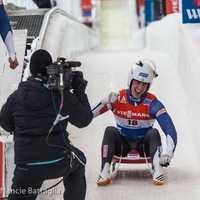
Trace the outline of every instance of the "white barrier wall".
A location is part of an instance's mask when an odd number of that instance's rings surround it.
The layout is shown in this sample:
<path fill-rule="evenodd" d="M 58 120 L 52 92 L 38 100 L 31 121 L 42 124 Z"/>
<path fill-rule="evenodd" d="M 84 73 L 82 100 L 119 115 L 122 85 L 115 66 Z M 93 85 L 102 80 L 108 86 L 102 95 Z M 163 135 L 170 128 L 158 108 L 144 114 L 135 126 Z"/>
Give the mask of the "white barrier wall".
<path fill-rule="evenodd" d="M 200 24 L 193 25 L 195 24 L 182 24 L 181 14 L 173 14 L 167 16 L 160 21 L 152 23 L 146 30 L 146 47 L 151 50 L 157 51 L 164 54 L 168 55 L 170 59 L 174 65 L 174 70 L 179 70 L 178 71 L 179 77 L 176 78 L 182 78 L 182 83 L 188 94 L 196 101 L 200 102 L 200 94 L 195 88 L 199 85 L 200 63 L 200 58 L 199 54 L 200 46 Z M 173 70 L 171 67 L 170 70 Z M 156 43 L 153 41 L 157 41 Z"/>
<path fill-rule="evenodd" d="M 174 15 L 169 15 L 163 18 L 162 20 L 151 23 L 146 29 L 146 47 L 155 51 L 169 55 L 174 61 L 174 62 L 177 61 L 177 56 L 179 52 L 179 41 L 178 43 L 180 23 L 179 22 L 180 19 L 178 14 L 172 14 Z"/>
<path fill-rule="evenodd" d="M 200 103 L 200 94 L 198 90 L 200 73 L 200 26 L 199 24 L 193 25 L 189 24 L 181 27 L 180 34 L 184 36 L 179 40 L 180 53 L 179 54 L 179 72 L 180 72 L 183 84 L 189 94 L 190 98 L 196 101 L 196 102 Z"/>
<path fill-rule="evenodd" d="M 57 6 L 68 13 L 73 16 L 77 19 L 81 20 L 81 13 L 80 2 L 82 1 L 78 0 L 57 0 Z"/>
<path fill-rule="evenodd" d="M 39 41 L 37 47 L 37 48 L 41 48 L 46 49 L 51 53 L 54 59 L 55 59 L 59 56 L 70 58 L 82 52 L 95 48 L 99 45 L 99 37 L 98 32 L 85 26 L 63 11 L 57 8 L 53 8 L 45 17 L 45 21 L 43 24 L 41 33 L 39 37 Z"/>

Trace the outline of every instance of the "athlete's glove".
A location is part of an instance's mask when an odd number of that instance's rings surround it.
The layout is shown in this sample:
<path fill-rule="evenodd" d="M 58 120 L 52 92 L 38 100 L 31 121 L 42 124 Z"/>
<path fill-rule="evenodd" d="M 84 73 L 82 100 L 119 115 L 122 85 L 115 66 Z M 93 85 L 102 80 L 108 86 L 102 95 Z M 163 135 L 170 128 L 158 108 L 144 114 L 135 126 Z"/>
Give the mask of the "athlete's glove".
<path fill-rule="evenodd" d="M 111 104 L 116 102 L 118 98 L 118 94 L 114 92 L 111 92 L 108 96 L 103 99 L 102 102 L 104 104 Z"/>
<path fill-rule="evenodd" d="M 175 148 L 175 145 L 173 140 L 171 136 L 169 135 L 168 134 L 166 139 L 167 145 L 166 150 L 165 152 L 161 152 L 160 161 L 160 165 L 164 167 L 166 167 L 170 165 L 171 160 L 173 157 L 174 152 Z"/>
<path fill-rule="evenodd" d="M 174 155 L 167 154 L 163 154 L 162 156 L 161 154 L 160 161 L 160 165 L 164 167 L 168 167 L 170 164 L 171 160 L 173 156 Z"/>

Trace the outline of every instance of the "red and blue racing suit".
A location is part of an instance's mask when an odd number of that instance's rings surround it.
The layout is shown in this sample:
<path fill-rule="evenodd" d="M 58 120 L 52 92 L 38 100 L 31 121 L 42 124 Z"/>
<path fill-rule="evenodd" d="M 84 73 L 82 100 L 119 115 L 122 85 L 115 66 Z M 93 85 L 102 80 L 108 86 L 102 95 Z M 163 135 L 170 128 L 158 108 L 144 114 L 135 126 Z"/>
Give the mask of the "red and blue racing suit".
<path fill-rule="evenodd" d="M 177 133 L 174 125 L 171 118 L 165 108 L 163 104 L 157 99 L 155 95 L 148 93 L 144 94 L 140 99 L 134 99 L 131 95 L 129 90 L 124 89 L 118 92 L 117 100 L 113 103 L 108 104 L 104 104 L 102 101 L 95 106 L 92 111 L 94 116 L 95 117 L 106 112 L 106 111 L 111 110 L 114 115 L 119 133 L 119 134 L 123 136 L 128 140 L 132 140 L 143 139 L 148 130 L 152 128 L 156 119 L 167 138 L 167 146 L 170 151 L 174 151 L 176 146 L 177 140 Z"/>

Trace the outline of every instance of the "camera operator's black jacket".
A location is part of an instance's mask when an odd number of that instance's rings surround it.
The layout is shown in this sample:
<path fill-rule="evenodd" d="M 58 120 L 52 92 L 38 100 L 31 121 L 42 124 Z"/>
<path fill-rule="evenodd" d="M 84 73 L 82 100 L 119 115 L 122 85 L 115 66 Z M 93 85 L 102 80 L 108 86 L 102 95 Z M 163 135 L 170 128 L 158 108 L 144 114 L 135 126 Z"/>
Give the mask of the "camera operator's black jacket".
<path fill-rule="evenodd" d="M 46 142 L 46 137 L 57 115 L 60 103 L 60 94 L 57 90 L 53 92 L 44 87 L 42 81 L 32 77 L 31 76 L 27 81 L 20 84 L 17 90 L 10 95 L 1 110 L 0 115 L 0 124 L 6 131 L 14 133 L 15 151 L 15 164 L 23 163 L 53 160 L 63 156 L 63 149 L 58 147 L 49 147 Z M 81 98 L 73 94 L 68 90 L 64 90 L 64 103 L 61 115 L 65 116 L 69 115 L 68 120 L 65 120 L 56 125 L 49 137 L 49 143 L 54 145 L 65 146 L 69 142 L 66 130 L 68 121 L 77 127 L 81 128 L 87 126 L 91 121 L 93 117 L 87 97 L 84 92 Z"/>

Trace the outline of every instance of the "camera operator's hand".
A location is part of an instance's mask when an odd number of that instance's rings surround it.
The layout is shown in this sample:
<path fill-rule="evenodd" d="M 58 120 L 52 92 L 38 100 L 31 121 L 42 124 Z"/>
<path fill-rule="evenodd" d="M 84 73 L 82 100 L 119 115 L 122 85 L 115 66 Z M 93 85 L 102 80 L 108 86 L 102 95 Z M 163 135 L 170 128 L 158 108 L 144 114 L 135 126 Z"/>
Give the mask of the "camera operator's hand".
<path fill-rule="evenodd" d="M 77 94 L 81 93 L 84 93 L 87 85 L 87 81 L 85 79 L 84 81 L 83 74 L 81 71 L 76 71 L 74 72 L 73 73 L 73 77 L 71 85 L 74 93 L 76 94 L 79 93 Z"/>

